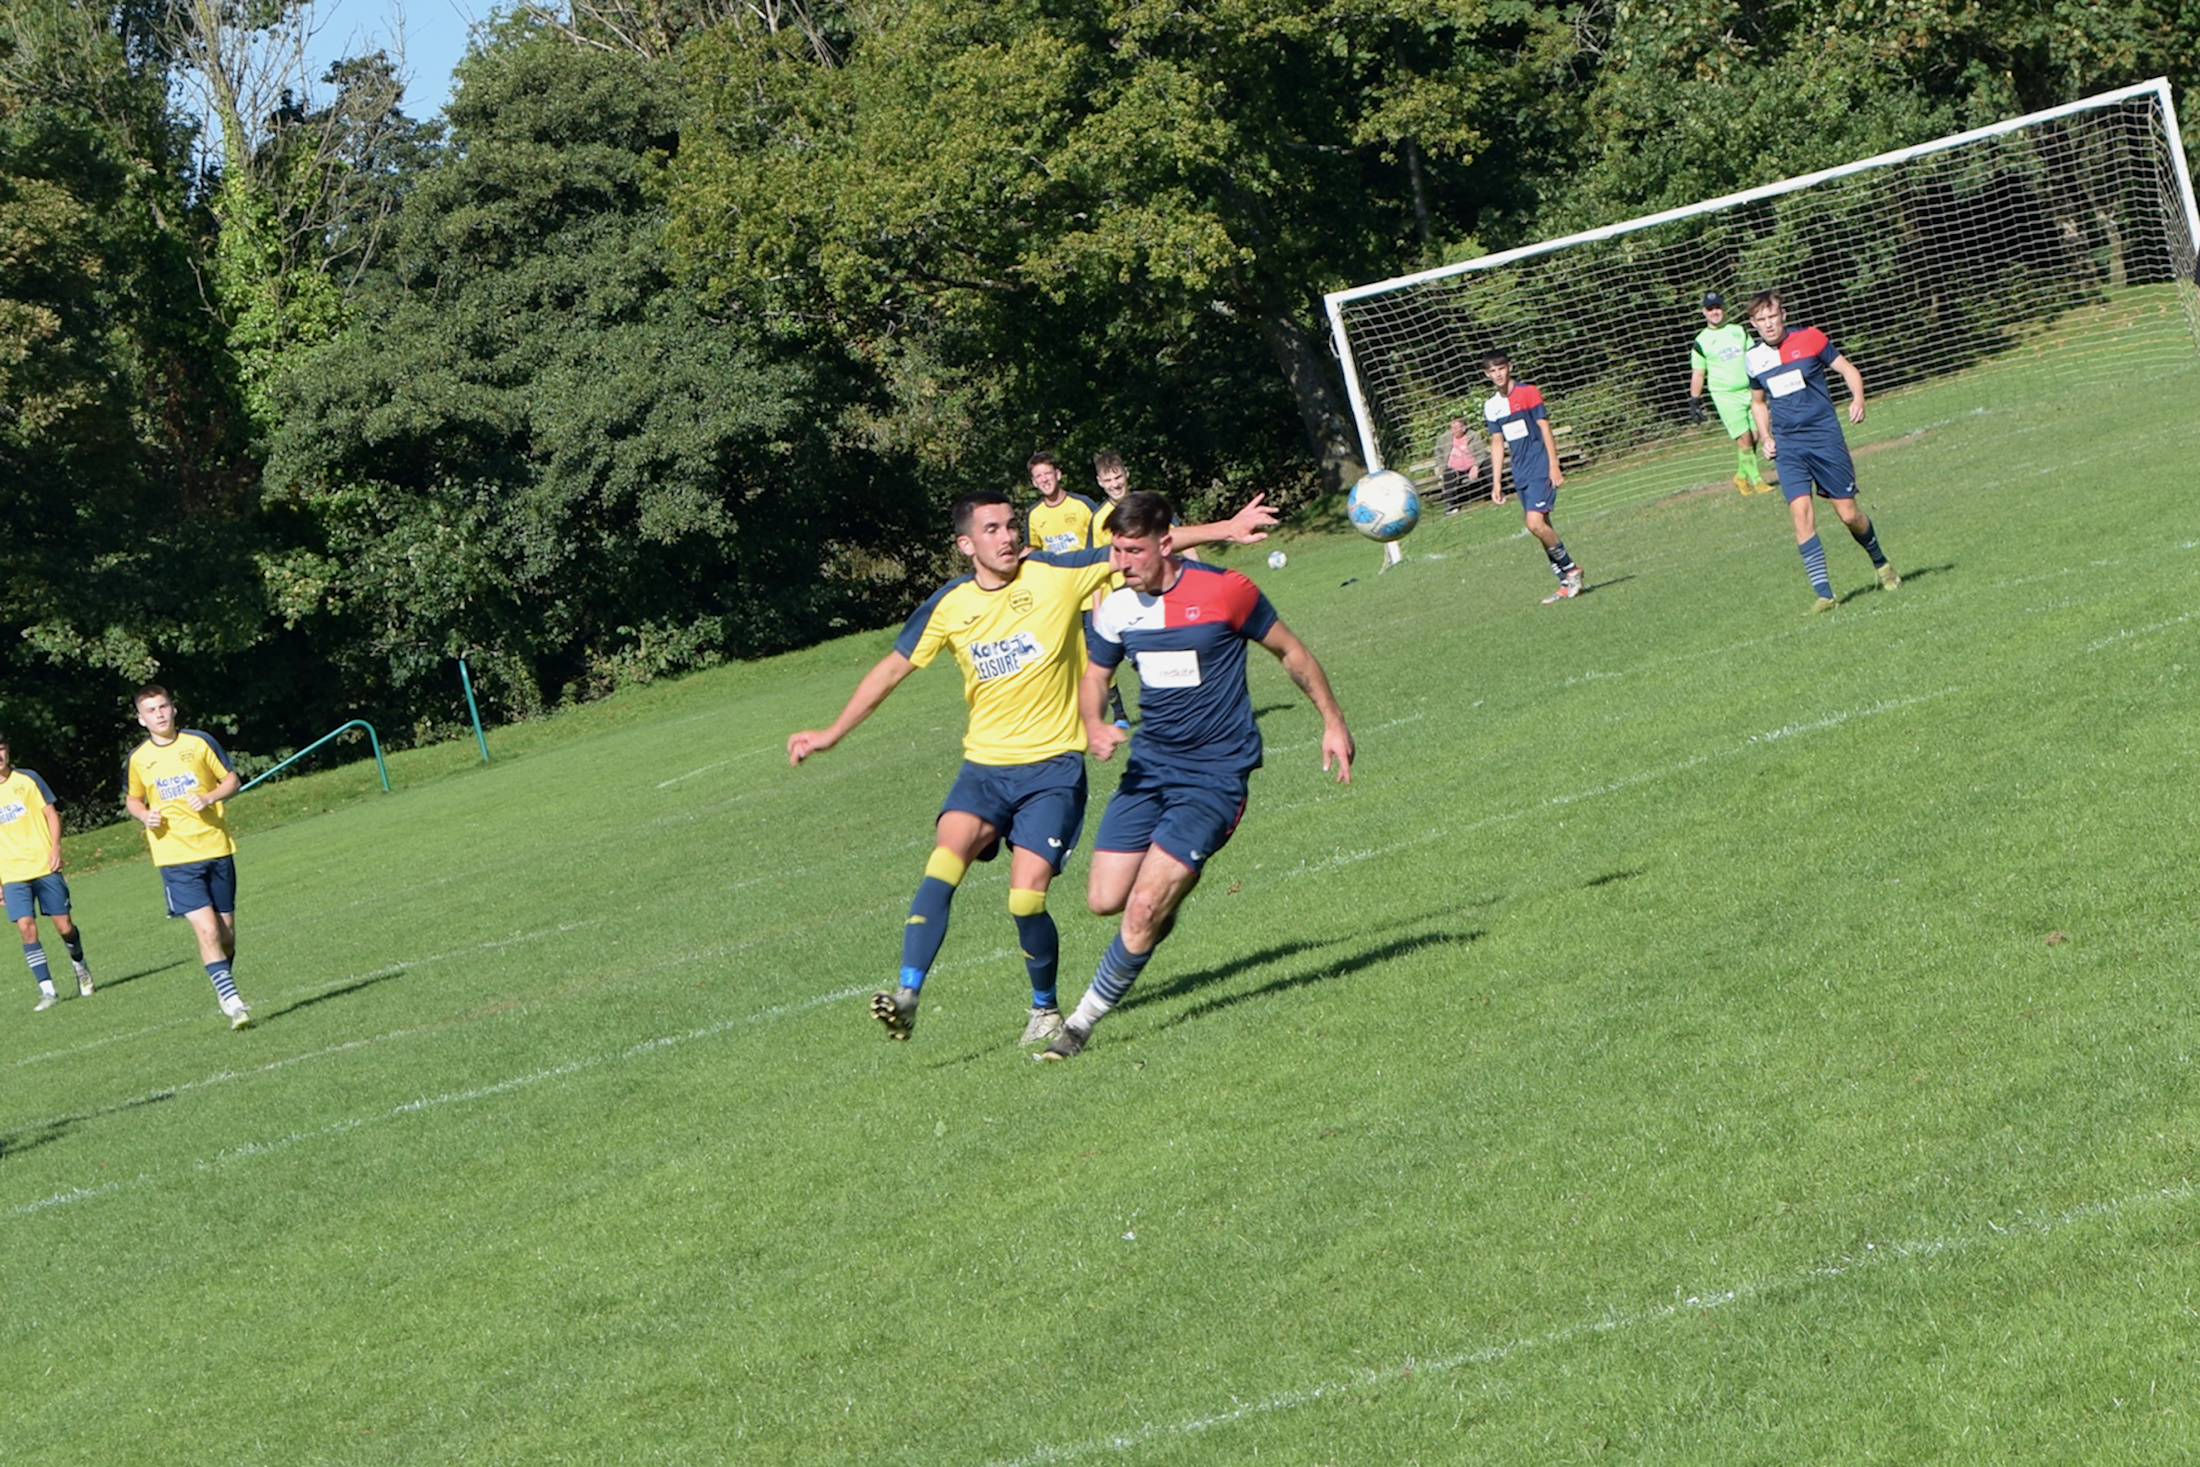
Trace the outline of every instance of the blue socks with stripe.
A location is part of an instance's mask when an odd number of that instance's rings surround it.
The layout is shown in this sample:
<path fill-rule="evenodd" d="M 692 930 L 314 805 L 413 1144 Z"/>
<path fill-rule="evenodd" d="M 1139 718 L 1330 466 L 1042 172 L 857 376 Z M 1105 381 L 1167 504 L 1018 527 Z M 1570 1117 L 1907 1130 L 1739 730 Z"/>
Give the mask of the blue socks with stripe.
<path fill-rule="evenodd" d="M 23 944 L 23 952 L 33 978 L 43 995 L 52 997 L 55 993 L 48 962 L 41 943 L 35 942 Z"/>
<path fill-rule="evenodd" d="M 232 979 L 231 959 L 223 959 L 205 964 L 206 970 L 219 999 L 227 1006 L 238 1002 L 238 995 Z"/>
<path fill-rule="evenodd" d="M 1071 1026 L 1088 1033 L 1094 1025 L 1122 1000 L 1152 956 L 1152 951 L 1134 953 L 1127 949 L 1119 932 L 1113 939 L 1099 962 L 1093 981 L 1068 1022 Z"/>
<path fill-rule="evenodd" d="M 1798 546 L 1808 576 L 1815 592 L 1821 599 L 1833 600 L 1824 547 L 1819 537 L 1815 533 Z"/>
<path fill-rule="evenodd" d="M 1886 558 L 1877 541 L 1875 525 L 1868 519 L 1862 531 L 1851 529 L 1852 536 L 1866 552 L 1875 568 L 1886 565 Z"/>

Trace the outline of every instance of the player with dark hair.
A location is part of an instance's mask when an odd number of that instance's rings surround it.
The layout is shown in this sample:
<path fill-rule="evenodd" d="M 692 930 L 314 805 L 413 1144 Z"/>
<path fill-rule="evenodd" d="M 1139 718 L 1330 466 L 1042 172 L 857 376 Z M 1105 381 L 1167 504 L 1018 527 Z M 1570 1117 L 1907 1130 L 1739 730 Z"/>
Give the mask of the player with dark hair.
<path fill-rule="evenodd" d="M 1746 495 L 1765 492 L 1771 487 L 1765 482 L 1752 431 L 1752 399 L 1745 359 L 1749 346 L 1748 332 L 1739 325 L 1726 325 L 1723 296 L 1715 290 L 1704 295 L 1701 306 L 1705 325 L 1691 344 L 1689 398 L 1691 421 L 1701 423 L 1704 418 L 1703 398 L 1707 388 L 1723 428 L 1737 448 L 1737 471 L 1733 481 L 1739 493 Z"/>
<path fill-rule="evenodd" d="M 1557 490 L 1565 482 L 1542 396 L 1533 384 L 1516 381 L 1508 353 L 1494 350 L 1484 356 L 1485 376 L 1496 390 L 1483 406 L 1491 447 L 1491 497 L 1494 504 L 1504 503 L 1503 480 L 1509 449 L 1515 490 L 1521 500 L 1526 528 L 1542 546 L 1559 586 L 1544 604 L 1580 596 L 1585 577 L 1549 521 Z"/>
<path fill-rule="evenodd" d="M 1093 524 L 1098 509 L 1091 499 L 1067 491 L 1055 455 L 1044 451 L 1033 454 L 1026 467 L 1032 484 L 1042 498 L 1026 515 L 1030 546 L 1055 554 L 1094 548 Z"/>
<path fill-rule="evenodd" d="M 1816 533 L 1813 492 L 1830 500 L 1843 523 L 1869 558 L 1884 589 L 1897 589 L 1901 580 L 1880 547 L 1873 524 L 1855 502 L 1856 474 L 1825 380 L 1828 366 L 1841 376 L 1849 390 L 1848 422 L 1861 425 L 1865 418 L 1865 387 L 1859 371 L 1817 327 L 1789 328 L 1780 296 L 1768 290 L 1750 298 L 1750 322 L 1762 341 L 1747 353 L 1746 362 L 1752 389 L 1752 409 L 1764 453 L 1780 465 L 1780 486 L 1789 506 L 1799 551 L 1816 596 L 1813 612 L 1836 607 L 1823 545 Z"/>
<path fill-rule="evenodd" d="M 961 666 L 970 714 L 964 744 L 965 761 L 936 821 L 935 843 L 905 923 L 898 985 L 875 994 L 871 1011 L 896 1041 L 911 1037 L 922 987 L 944 940 L 953 897 L 971 862 L 992 859 L 1005 839 L 1011 850 L 1008 903 L 1032 985 L 1032 1002 L 1022 1043 L 1043 1043 L 1061 1029 L 1055 989 L 1060 940 L 1045 897 L 1081 832 L 1086 796 L 1085 733 L 1075 700 L 1083 659 L 1080 630 L 1086 602 L 1112 575 L 1107 549 L 1025 555 L 1011 500 L 998 490 L 966 494 L 953 508 L 957 550 L 971 562 L 971 572 L 943 585 L 911 614 L 891 651 L 864 675 L 839 717 L 827 729 L 799 731 L 787 740 L 791 765 L 832 747 L 872 713 L 910 673 L 950 649 Z M 1260 541 L 1275 516 L 1256 498 L 1232 520 L 1184 532 L 1201 540 Z"/>
<path fill-rule="evenodd" d="M 41 912 L 51 921 L 70 954 L 80 996 L 89 997 L 94 991 L 92 976 L 85 962 L 81 932 L 72 919 L 69 889 L 63 875 L 62 828 L 59 807 L 46 783 L 34 771 L 12 766 L 9 739 L 0 733 L 0 886 L 8 915 L 19 931 L 26 961 L 40 994 L 33 1012 L 48 1010 L 60 999 L 37 930 Z"/>
<path fill-rule="evenodd" d="M 236 875 L 234 861 L 235 844 L 227 827 L 224 803 L 242 784 L 222 746 L 202 730 L 177 728 L 177 711 L 168 689 L 148 683 L 132 698 L 137 720 L 149 736 L 128 756 L 124 801 L 130 815 L 145 826 L 149 848 L 163 882 L 169 916 L 187 918 L 196 936 L 200 954 L 221 1009 L 236 1030 L 250 1026 L 250 1011 L 234 986 Z"/>
<path fill-rule="evenodd" d="M 1103 697 L 1113 669 L 1128 655 L 1142 677 L 1141 719 L 1122 778 L 1103 815 L 1090 870 L 1087 903 L 1097 915 L 1123 915 L 1120 927 L 1075 1011 L 1040 1058 L 1065 1061 L 1083 1051 L 1097 1023 L 1123 998 L 1173 924 L 1177 908 L 1199 880 L 1205 864 L 1231 837 L 1245 809 L 1250 773 L 1262 764 L 1262 742 L 1246 682 L 1245 645 L 1254 641 L 1275 655 L 1323 717 L 1322 767 L 1349 783 L 1355 746 L 1323 670 L 1251 581 L 1236 571 L 1186 561 L 1176 553 L 1170 505 L 1157 493 L 1128 494 L 1114 518 L 1111 553 L 1127 584 L 1110 595 L 1094 618 L 1089 663 L 1079 689 L 1079 707 L 1092 753 L 1107 760 L 1126 737 L 1103 717 Z"/>

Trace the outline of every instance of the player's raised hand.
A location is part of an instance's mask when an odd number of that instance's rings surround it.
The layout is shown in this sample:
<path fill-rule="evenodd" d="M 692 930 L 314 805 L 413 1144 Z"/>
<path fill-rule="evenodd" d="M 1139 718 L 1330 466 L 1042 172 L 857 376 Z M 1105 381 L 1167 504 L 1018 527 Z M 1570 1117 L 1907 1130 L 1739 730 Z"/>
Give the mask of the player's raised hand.
<path fill-rule="evenodd" d="M 1351 783 L 1351 763 L 1356 754 L 1356 746 L 1347 729 L 1340 725 L 1333 728 L 1325 728 L 1321 743 L 1323 758 L 1322 768 L 1326 774 L 1334 766 L 1336 783 Z"/>
<path fill-rule="evenodd" d="M 1277 523 L 1277 514 L 1265 504 L 1265 495 L 1257 495 L 1238 512 L 1224 523 L 1229 532 L 1228 538 L 1231 543 L 1244 544 L 1258 543 L 1266 538 L 1265 532 Z"/>
<path fill-rule="evenodd" d="M 1087 731 L 1089 750 L 1093 757 L 1106 762 L 1112 755 L 1129 737 L 1129 733 L 1111 722 L 1087 723 Z"/>
<path fill-rule="evenodd" d="M 788 738 L 789 764 L 796 767 L 812 754 L 825 751 L 834 746 L 838 741 L 828 730 L 809 730 L 796 732 Z"/>

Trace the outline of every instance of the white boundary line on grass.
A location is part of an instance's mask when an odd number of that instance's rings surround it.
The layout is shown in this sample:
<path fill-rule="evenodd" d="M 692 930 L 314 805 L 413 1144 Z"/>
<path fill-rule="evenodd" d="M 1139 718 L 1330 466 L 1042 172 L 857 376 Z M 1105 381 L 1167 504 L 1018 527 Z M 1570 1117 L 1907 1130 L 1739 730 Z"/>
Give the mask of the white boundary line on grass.
<path fill-rule="evenodd" d="M 1595 1319 L 1429 1359 L 1407 1356 L 1391 1366 L 1363 1369 L 1321 1384 L 1282 1391 L 1208 1414 L 1172 1422 L 1142 1424 L 1133 1429 L 1065 1446 L 1044 1446 L 993 1467 L 1037 1467 L 1104 1453 L 1124 1452 L 1161 1439 L 1193 1436 L 1211 1429 L 1429 1375 L 1500 1363 L 1518 1354 L 1662 1322 L 1687 1314 L 1753 1301 L 1785 1288 L 1846 1277 L 1864 1268 L 1932 1256 L 2016 1236 L 2041 1237 L 2071 1225 L 2142 1208 L 2191 1201 L 2197 1194 L 2193 1182 L 2184 1181 L 2117 1199 L 2082 1204 L 2052 1215 L 2029 1217 L 2021 1213 L 2007 1226 L 1986 1220 L 1990 1236 L 1953 1234 L 1915 1242 L 1866 1243 L 1861 1253 L 1781 1278 L 1736 1284 L 1724 1290 L 1686 1295 L 1669 1304 L 1633 1311 L 1610 1310 Z"/>
<path fill-rule="evenodd" d="M 870 984 L 776 1005 L 679 1033 L 658 1036 L 586 1058 L 568 1061 L 461 1091 L 421 1096 L 366 1116 L 351 1117 L 267 1141 L 251 1142 L 225 1149 L 193 1164 L 197 1171 L 209 1171 L 228 1161 L 273 1153 L 304 1142 L 345 1134 L 375 1123 L 500 1095 L 619 1061 L 628 1060 L 716 1036 L 737 1028 L 851 999 L 871 991 Z M 91 1188 L 73 1188 L 9 1208 L 9 1215 L 20 1216 L 95 1199 L 157 1179 L 160 1173 L 148 1172 Z M 271 1062 L 261 1070 L 275 1069 L 311 1055 Z M 331 1053 L 375 1041 L 357 1040 L 321 1053 Z M 213 1076 L 198 1084 L 213 1083 L 230 1076 Z"/>

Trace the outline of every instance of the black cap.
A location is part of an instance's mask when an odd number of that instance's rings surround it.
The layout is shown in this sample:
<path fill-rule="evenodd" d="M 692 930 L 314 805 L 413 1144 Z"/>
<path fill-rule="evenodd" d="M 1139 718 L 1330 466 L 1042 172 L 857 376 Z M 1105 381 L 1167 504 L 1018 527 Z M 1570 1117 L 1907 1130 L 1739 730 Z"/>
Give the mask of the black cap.
<path fill-rule="evenodd" d="M 1724 304 L 1723 296 L 1718 292 L 1712 291 L 1706 293 L 1702 300 L 1702 309 L 1723 308 Z"/>

